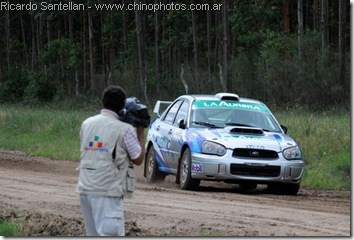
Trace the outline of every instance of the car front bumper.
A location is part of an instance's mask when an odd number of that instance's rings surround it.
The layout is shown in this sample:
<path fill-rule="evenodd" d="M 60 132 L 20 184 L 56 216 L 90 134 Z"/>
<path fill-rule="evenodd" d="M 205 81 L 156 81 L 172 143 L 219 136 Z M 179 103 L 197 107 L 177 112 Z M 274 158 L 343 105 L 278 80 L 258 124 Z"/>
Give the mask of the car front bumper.
<path fill-rule="evenodd" d="M 219 156 L 196 153 L 192 153 L 191 175 L 193 179 L 233 182 L 252 181 L 265 184 L 273 182 L 290 183 L 299 183 L 303 175 L 304 164 L 304 160 L 286 160 L 280 153 L 278 159 L 263 159 L 241 158 L 233 157 L 231 153 L 229 152 L 221 157 Z"/>

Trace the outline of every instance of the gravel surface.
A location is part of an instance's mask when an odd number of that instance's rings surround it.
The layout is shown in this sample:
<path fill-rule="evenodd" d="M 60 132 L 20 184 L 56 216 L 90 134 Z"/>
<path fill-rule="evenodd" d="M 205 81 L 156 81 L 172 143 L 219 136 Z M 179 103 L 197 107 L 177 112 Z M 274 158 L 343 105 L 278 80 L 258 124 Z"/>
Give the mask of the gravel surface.
<path fill-rule="evenodd" d="M 133 199 L 125 199 L 126 235 L 131 236 L 260 236 L 266 237 L 277 236 L 351 237 L 351 200 L 350 191 L 317 190 L 301 188 L 297 196 L 270 195 L 265 192 L 265 186 L 260 185 L 256 192 L 247 194 L 240 192 L 237 186 L 223 183 L 202 182 L 200 190 L 195 192 L 180 190 L 172 177 L 167 177 L 165 181 L 158 185 L 147 184 L 143 175 L 143 166 L 135 167 L 137 178 L 136 190 Z M 0 151 L 0 220 L 8 219 L 19 224 L 22 232 L 25 236 L 84 236 L 84 227 L 81 215 L 78 196 L 75 191 L 78 174 L 75 169 L 79 163 L 68 161 L 59 161 L 46 158 L 32 157 L 19 152 L 5 151 Z"/>

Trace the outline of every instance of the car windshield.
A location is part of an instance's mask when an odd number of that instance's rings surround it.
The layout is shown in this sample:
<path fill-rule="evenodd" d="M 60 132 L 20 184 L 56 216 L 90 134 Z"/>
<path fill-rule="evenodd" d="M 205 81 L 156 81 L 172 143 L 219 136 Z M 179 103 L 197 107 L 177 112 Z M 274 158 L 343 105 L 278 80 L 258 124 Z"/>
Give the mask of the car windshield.
<path fill-rule="evenodd" d="M 202 128 L 209 127 L 218 127 L 220 128 L 228 126 L 234 126 L 249 127 L 260 128 L 265 131 L 278 132 L 282 132 L 278 124 L 268 109 L 263 105 L 255 103 L 246 103 L 230 101 L 196 101 L 193 105 L 191 115 L 191 127 Z"/>

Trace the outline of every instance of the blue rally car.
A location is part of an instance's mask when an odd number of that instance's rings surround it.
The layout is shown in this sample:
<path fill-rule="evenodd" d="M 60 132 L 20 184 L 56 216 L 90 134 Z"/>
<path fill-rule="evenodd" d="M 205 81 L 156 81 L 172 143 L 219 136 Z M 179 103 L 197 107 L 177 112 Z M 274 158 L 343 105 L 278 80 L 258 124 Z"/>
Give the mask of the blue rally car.
<path fill-rule="evenodd" d="M 294 139 L 287 135 L 287 127 L 280 125 L 266 105 L 259 101 L 240 97 L 236 94 L 228 93 L 220 93 L 213 95 L 185 95 L 178 97 L 174 102 L 157 101 L 154 110 L 158 117 L 151 122 L 147 135 L 144 175 L 149 183 L 163 181 L 166 175 L 174 175 L 181 189 L 194 190 L 198 188 L 201 181 L 223 181 L 227 183 L 239 184 L 240 190 L 253 191 L 257 188 L 257 184 L 266 184 L 269 192 L 292 195 L 297 195 L 303 174 L 304 164 L 303 155 L 298 143 Z M 160 116 L 162 106 L 167 106 Z"/>

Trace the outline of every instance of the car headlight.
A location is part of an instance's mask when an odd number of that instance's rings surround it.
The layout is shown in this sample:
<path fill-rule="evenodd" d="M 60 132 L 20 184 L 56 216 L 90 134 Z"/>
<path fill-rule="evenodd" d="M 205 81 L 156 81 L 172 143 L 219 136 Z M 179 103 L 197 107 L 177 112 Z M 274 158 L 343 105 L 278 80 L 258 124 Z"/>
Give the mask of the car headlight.
<path fill-rule="evenodd" d="M 208 141 L 204 141 L 202 144 L 202 153 L 207 154 L 211 154 L 221 156 L 225 154 L 226 153 L 226 149 L 223 145 L 213 142 Z"/>
<path fill-rule="evenodd" d="M 302 159 L 302 153 L 299 147 L 297 146 L 292 147 L 288 148 L 283 151 L 283 156 L 288 160 Z"/>

